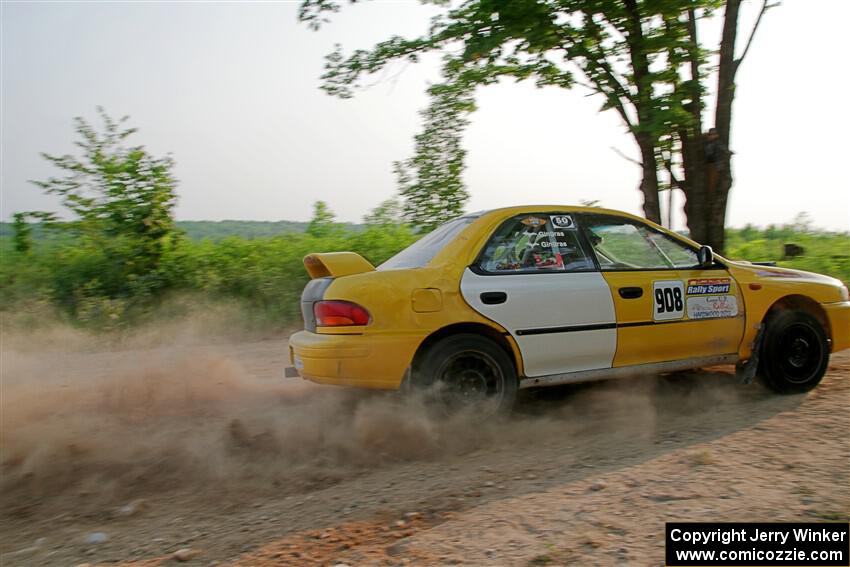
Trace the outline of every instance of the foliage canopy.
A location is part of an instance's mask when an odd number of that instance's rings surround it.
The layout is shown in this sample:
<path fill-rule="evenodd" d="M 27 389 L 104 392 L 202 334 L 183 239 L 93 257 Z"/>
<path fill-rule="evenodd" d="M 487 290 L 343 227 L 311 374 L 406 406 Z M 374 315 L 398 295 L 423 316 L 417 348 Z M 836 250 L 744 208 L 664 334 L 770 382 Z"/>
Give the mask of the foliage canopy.
<path fill-rule="evenodd" d="M 331 95 L 347 98 L 364 85 L 364 77 L 377 73 L 394 61 L 416 62 L 427 52 L 442 54 L 442 83 L 430 87 L 431 105 L 424 113 L 424 129 L 416 138 L 416 156 L 396 167 L 409 218 L 415 224 L 429 228 L 428 214 L 459 210 L 467 197 L 461 180 L 464 153 L 459 144 L 467 123 L 464 114 L 474 109 L 474 89 L 507 79 L 534 81 L 535 85 L 565 88 L 582 85 L 601 96 L 603 110 L 614 109 L 635 140 L 640 156 L 645 217 L 661 223 L 660 190 L 678 188 L 687 196 L 686 212 L 692 233 L 722 250 L 726 195 L 731 184 L 729 155 L 725 155 L 715 206 L 708 202 L 703 162 L 703 118 L 710 51 L 702 47 L 697 36 L 697 22 L 725 6 L 723 38 L 719 49 L 717 125 L 722 145 L 728 147 L 735 74 L 751 42 L 752 33 L 743 54 L 736 60 L 734 52 L 740 0 L 465 0 L 456 4 L 441 0 L 429 2 L 445 9 L 433 19 L 427 33 L 413 38 L 393 36 L 368 50 L 358 49 L 346 56 L 339 45 L 327 58 L 322 88 Z M 329 15 L 342 9 L 343 0 L 302 0 L 298 17 L 315 30 L 329 21 Z M 756 27 L 769 4 L 764 0 Z M 710 233 L 709 223 L 721 225 Z M 661 173 L 669 174 L 666 184 L 661 178 Z"/>
<path fill-rule="evenodd" d="M 82 117 L 75 118 L 75 129 L 80 139 L 74 143 L 81 151 L 80 156 L 41 154 L 63 174 L 33 183 L 49 194 L 57 195 L 74 216 L 71 221 L 52 225 L 72 232 L 74 244 L 66 243 L 60 262 L 68 264 L 54 273 L 56 280 L 53 287 L 54 296 L 74 314 L 81 310 L 105 308 L 118 317 L 129 304 L 149 299 L 167 284 L 160 268 L 163 257 L 178 236 L 172 214 L 176 199 L 176 181 L 172 173 L 174 163 L 171 157 L 155 158 L 142 146 L 128 146 L 126 141 L 137 129 L 125 126 L 128 116 L 115 121 L 101 108 L 97 109 L 104 127 L 100 133 Z M 17 233 L 26 235 L 26 230 L 21 224 L 25 216 L 43 219 L 52 217 L 46 213 L 32 212 L 18 217 Z"/>

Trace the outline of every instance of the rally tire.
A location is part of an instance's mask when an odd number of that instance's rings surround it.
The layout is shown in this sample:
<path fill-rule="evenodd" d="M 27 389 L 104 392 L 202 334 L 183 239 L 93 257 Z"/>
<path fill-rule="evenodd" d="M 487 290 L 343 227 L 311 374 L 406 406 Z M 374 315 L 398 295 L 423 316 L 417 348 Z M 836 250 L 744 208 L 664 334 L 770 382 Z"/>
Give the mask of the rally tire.
<path fill-rule="evenodd" d="M 829 343 L 826 332 L 820 322 L 808 312 L 795 310 L 785 310 L 772 315 L 767 321 L 762 347 L 759 368 L 759 374 L 765 384 L 774 391 L 781 394 L 797 394 L 809 391 L 819 384 L 827 369 L 829 360 Z"/>
<path fill-rule="evenodd" d="M 417 363 L 411 376 L 413 389 L 424 394 L 431 407 L 441 414 L 450 415 L 466 412 L 477 417 L 487 417 L 509 413 L 517 397 L 518 381 L 514 364 L 508 354 L 492 340 L 480 335 L 466 333 L 448 336 L 430 346 Z"/>

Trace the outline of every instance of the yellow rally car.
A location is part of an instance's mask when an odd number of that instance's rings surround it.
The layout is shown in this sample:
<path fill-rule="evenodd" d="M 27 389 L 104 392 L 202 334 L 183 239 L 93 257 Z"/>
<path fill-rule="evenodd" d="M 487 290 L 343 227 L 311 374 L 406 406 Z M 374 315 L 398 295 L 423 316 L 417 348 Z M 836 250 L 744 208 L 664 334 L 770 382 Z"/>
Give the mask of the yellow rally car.
<path fill-rule="evenodd" d="M 510 408 L 520 388 L 676 371 L 733 362 L 745 383 L 758 373 L 769 387 L 780 393 L 802 393 L 816 386 L 825 372 L 830 353 L 850 347 L 850 305 L 847 288 L 837 279 L 807 272 L 726 260 L 713 254 L 711 249 L 633 215 L 599 208 L 555 206 L 521 206 L 466 215 L 445 224 L 376 268 L 355 253 L 310 254 L 303 260 L 311 279 L 301 297 L 305 329 L 290 337 L 291 374 L 319 383 L 383 389 L 411 388 L 432 392 L 450 408 L 487 404 L 498 409 Z"/>

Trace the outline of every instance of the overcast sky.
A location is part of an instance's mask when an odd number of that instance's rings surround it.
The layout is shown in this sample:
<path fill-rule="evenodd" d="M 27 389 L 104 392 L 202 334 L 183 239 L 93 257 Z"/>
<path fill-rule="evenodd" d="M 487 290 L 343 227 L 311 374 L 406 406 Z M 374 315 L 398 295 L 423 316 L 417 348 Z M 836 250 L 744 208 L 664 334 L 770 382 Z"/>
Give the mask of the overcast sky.
<path fill-rule="evenodd" d="M 318 89 L 324 58 L 336 42 L 350 49 L 370 46 L 392 34 L 422 34 L 434 9 L 405 0 L 369 3 L 346 8 L 318 33 L 296 22 L 297 3 L 242 3 L 2 2 L 2 117 L 0 217 L 5 221 L 20 210 L 60 210 L 55 198 L 42 195 L 27 179 L 44 179 L 53 172 L 38 152 L 61 153 L 73 150 L 72 116 L 94 117 L 97 104 L 116 116 L 129 114 L 140 131 L 134 138 L 156 154 L 172 153 L 177 163 L 179 220 L 307 220 L 314 200 L 326 200 L 342 221 L 355 221 L 396 191 L 391 162 L 410 156 L 428 81 L 437 79 L 437 59 L 393 67 L 352 100 L 336 100 Z M 834 230 L 850 230 L 850 193 L 848 89 L 846 22 L 850 20 L 850 2 L 843 0 L 787 0 L 768 13 L 739 76 L 733 127 L 735 181 L 729 208 L 730 225 L 788 223 L 801 211 L 808 212 L 817 226 Z M 479 90 L 479 108 L 464 139 L 468 154 L 467 184 L 472 197 L 467 210 L 531 203 L 572 203 L 594 199 L 610 207 L 640 213 L 639 169 L 612 151 L 612 146 L 636 158 L 636 148 L 614 112 L 598 113 L 601 101 L 580 90 L 538 89 L 529 84 L 506 83 Z"/>

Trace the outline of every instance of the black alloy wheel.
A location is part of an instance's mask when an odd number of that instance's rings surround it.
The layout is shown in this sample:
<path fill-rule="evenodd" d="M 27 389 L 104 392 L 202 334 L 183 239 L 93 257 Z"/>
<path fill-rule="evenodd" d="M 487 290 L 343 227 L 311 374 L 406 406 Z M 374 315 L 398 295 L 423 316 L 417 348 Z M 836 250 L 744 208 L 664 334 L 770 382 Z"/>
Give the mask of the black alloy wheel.
<path fill-rule="evenodd" d="M 446 415 L 469 413 L 481 418 L 506 412 L 513 406 L 517 391 L 517 378 L 513 362 L 504 350 L 489 338 L 473 334 L 460 334 L 447 337 L 434 344 L 425 354 L 414 373 L 413 379 L 416 389 L 424 392 L 428 401 Z"/>
<path fill-rule="evenodd" d="M 804 311 L 785 310 L 769 317 L 763 343 L 760 364 L 760 374 L 767 386 L 779 393 L 786 394 L 802 393 L 811 390 L 820 382 L 827 369 L 829 358 L 829 344 L 825 329 L 813 315 Z"/>

